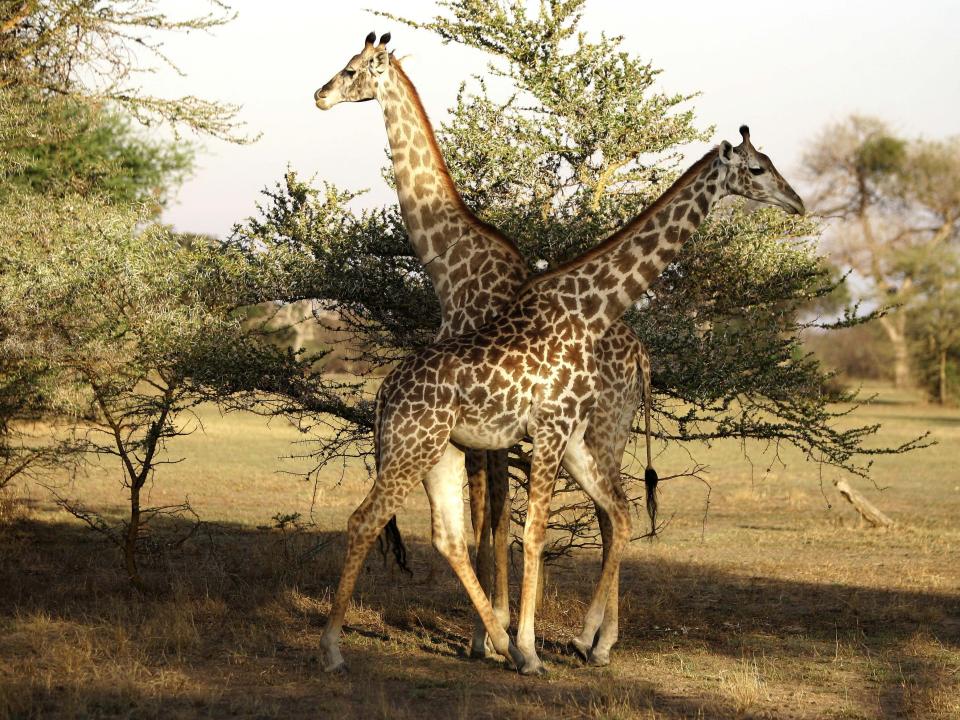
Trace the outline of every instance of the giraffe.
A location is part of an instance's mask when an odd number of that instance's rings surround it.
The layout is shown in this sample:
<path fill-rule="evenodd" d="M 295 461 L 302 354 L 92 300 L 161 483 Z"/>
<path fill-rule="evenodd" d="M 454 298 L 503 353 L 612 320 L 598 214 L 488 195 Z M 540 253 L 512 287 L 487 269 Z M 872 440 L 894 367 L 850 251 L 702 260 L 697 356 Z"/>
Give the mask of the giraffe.
<path fill-rule="evenodd" d="M 401 209 L 413 249 L 429 275 L 441 304 L 442 324 L 437 340 L 476 330 L 506 308 L 529 275 L 528 266 L 514 243 L 493 227 L 480 221 L 468 208 L 457 191 L 439 149 L 431 124 L 414 86 L 396 58 L 387 51 L 388 33 L 375 45 L 375 33 L 368 34 L 363 50 L 314 95 L 318 108 L 326 110 L 343 101 L 378 100 L 382 107 Z M 655 528 L 655 474 L 650 458 L 650 361 L 645 350 L 628 325 L 619 321 L 597 345 L 600 401 L 591 418 L 586 440 L 607 476 L 619 480 L 622 459 L 634 415 L 642 392 L 647 446 L 647 482 L 648 510 Z M 509 623 L 508 578 L 509 521 L 506 450 L 475 451 L 465 450 L 473 530 L 477 547 L 477 571 L 499 621 L 506 627 Z M 617 590 L 612 593 L 597 642 L 608 649 L 617 638 Z M 485 656 L 486 630 L 478 621 L 470 648 L 473 656 Z M 609 653 L 577 649 L 589 663 L 601 665 L 609 662 Z M 602 510 L 597 508 L 604 548 L 609 547 L 611 526 Z"/>
<path fill-rule="evenodd" d="M 342 575 L 320 643 L 327 670 L 343 667 L 339 637 L 346 608 L 363 561 L 378 533 L 417 483 L 422 482 L 430 499 L 434 545 L 452 566 L 481 617 L 496 651 L 513 662 L 525 676 L 546 671 L 536 652 L 534 627 L 536 586 L 550 500 L 561 464 L 610 519 L 613 539 L 575 644 L 584 649 L 592 647 L 603 619 L 606 603 L 630 529 L 629 508 L 584 441 L 587 423 L 597 397 L 596 344 L 669 263 L 719 199 L 734 194 L 798 214 L 805 213 L 803 202 L 766 156 L 753 148 L 748 127 L 740 126 L 742 141 L 736 148 L 725 140 L 692 165 L 656 202 L 586 254 L 526 281 L 513 301 L 497 318 L 474 331 L 435 343 L 401 361 L 385 379 L 378 393 L 375 430 L 377 475 L 372 488 L 348 522 L 348 544 Z M 523 540 L 524 566 L 516 644 L 499 624 L 471 566 L 464 539 L 464 522 L 458 467 L 463 465 L 463 448 L 490 449 L 509 446 L 525 436 L 532 437 L 533 448 Z"/>

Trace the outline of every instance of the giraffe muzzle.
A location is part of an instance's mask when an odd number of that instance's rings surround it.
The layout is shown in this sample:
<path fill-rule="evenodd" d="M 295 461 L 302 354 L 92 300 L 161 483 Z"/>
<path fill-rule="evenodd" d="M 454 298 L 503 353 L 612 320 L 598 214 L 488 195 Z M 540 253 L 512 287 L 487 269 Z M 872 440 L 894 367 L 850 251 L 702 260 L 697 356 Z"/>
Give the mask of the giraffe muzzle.
<path fill-rule="evenodd" d="M 785 209 L 797 215 L 805 215 L 806 213 L 805 205 L 800 197 L 794 193 L 786 197 Z"/>

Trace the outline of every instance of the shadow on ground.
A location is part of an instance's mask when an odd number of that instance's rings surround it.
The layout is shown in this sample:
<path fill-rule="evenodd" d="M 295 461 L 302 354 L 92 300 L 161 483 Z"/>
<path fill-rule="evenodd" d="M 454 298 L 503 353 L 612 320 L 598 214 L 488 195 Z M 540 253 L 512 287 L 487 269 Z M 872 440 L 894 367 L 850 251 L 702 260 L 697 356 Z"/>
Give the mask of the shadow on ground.
<path fill-rule="evenodd" d="M 539 627 L 552 674 L 546 679 L 521 678 L 495 661 L 472 661 L 463 657 L 474 614 L 453 576 L 427 542 L 411 542 L 413 577 L 404 576 L 373 553 L 357 591 L 358 606 L 349 615 L 343 650 L 352 671 L 346 676 L 323 676 L 316 663 L 317 644 L 343 552 L 340 535 L 226 526 L 209 527 L 176 554 L 145 558 L 146 596 L 130 592 L 117 553 L 99 537 L 75 524 L 24 519 L 0 528 L 0 717 L 426 717 L 707 717 L 828 717 L 848 711 L 818 703 L 842 685 L 864 717 L 924 717 L 936 694 L 955 685 L 960 629 L 960 604 L 956 595 L 832 583 L 745 576 L 708 564 L 677 562 L 640 551 L 622 568 L 622 634 L 611 669 L 586 668 L 565 652 L 565 641 L 577 627 L 597 568 L 596 556 L 586 555 L 553 572 Z M 747 669 L 744 677 L 727 682 L 719 668 Z M 809 693 L 787 692 L 802 683 Z M 758 667 L 755 684 L 748 669 Z"/>

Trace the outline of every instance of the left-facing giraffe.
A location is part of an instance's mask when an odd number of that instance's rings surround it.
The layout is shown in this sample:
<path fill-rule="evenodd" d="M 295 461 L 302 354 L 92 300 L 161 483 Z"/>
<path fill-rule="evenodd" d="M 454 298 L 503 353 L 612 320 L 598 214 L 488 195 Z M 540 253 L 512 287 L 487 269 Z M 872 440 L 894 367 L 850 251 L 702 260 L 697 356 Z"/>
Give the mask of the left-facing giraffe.
<path fill-rule="evenodd" d="M 438 341 L 475 330 L 502 313 L 529 276 L 529 268 L 515 244 L 495 228 L 479 220 L 464 203 L 454 185 L 417 92 L 396 58 L 386 49 L 389 33 L 376 44 L 373 32 L 367 36 L 363 50 L 314 94 L 317 107 L 326 110 L 341 102 L 376 99 L 382 107 L 403 219 L 414 251 L 428 273 L 440 303 L 443 318 Z M 650 361 L 642 345 L 627 324 L 618 321 L 597 345 L 598 402 L 591 416 L 585 440 L 605 476 L 621 494 L 620 467 L 636 409 L 643 395 L 647 438 L 647 478 L 648 508 L 653 522 L 656 475 L 650 466 Z M 506 450 L 466 451 L 472 515 L 478 550 L 478 572 L 486 594 L 492 599 L 497 618 L 505 628 L 509 624 L 508 581 L 509 513 Z M 606 664 L 618 633 L 617 578 L 592 648 L 577 647 L 592 664 Z M 612 536 L 609 516 L 597 506 L 606 560 Z M 472 645 L 473 654 L 483 654 L 486 631 L 478 621 Z"/>

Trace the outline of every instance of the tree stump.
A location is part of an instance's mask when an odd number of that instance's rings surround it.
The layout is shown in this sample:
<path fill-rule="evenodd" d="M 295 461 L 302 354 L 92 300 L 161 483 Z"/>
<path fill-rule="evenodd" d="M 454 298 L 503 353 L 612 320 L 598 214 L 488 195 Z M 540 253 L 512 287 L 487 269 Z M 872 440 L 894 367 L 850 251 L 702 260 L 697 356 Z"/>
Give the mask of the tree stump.
<path fill-rule="evenodd" d="M 861 516 L 862 521 L 865 521 L 874 527 L 891 527 L 895 525 L 894 521 L 883 513 L 870 502 L 860 493 L 856 490 L 844 479 L 834 480 L 834 484 L 837 489 L 855 508 Z"/>

